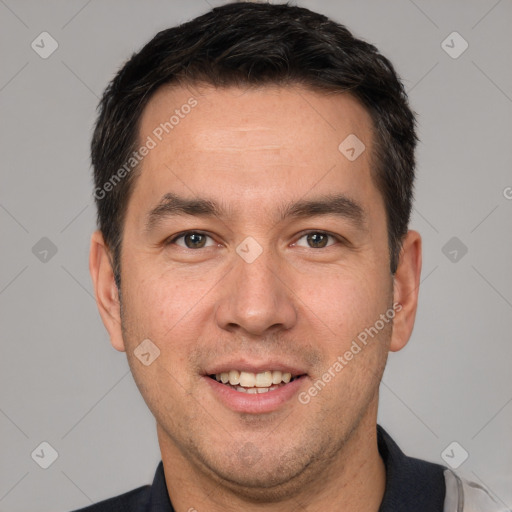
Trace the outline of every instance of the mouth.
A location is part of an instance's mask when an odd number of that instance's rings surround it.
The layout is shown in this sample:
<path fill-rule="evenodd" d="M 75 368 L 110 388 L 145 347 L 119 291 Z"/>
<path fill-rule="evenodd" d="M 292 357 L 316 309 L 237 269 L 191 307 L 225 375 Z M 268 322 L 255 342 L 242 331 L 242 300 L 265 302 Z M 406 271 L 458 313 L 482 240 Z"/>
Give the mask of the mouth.
<path fill-rule="evenodd" d="M 305 371 L 305 366 L 290 362 L 284 363 L 283 358 L 277 358 L 265 361 L 251 361 L 244 357 L 227 361 L 220 362 L 205 369 L 203 380 L 212 395 L 224 406 L 236 413 L 263 414 L 274 412 L 292 407 L 298 402 L 296 399 L 301 390 L 307 385 L 308 375 Z"/>
<path fill-rule="evenodd" d="M 219 373 L 207 375 L 212 379 L 240 393 L 255 394 L 262 394 L 276 391 L 285 386 L 305 376 L 305 374 L 293 374 L 289 372 L 285 372 L 278 370 L 271 370 L 255 373 L 246 371 L 242 371 L 233 369 Z"/>

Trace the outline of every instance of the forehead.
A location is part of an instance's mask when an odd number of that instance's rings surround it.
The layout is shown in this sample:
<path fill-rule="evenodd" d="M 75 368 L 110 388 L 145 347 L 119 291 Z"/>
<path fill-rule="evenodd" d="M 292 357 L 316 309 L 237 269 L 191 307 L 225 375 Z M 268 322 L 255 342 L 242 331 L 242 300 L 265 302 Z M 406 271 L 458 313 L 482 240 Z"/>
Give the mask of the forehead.
<path fill-rule="evenodd" d="M 255 88 L 240 88 L 236 87 L 216 88 L 209 86 L 186 87 L 182 86 L 163 86 L 151 98 L 141 117 L 139 135 L 153 134 L 156 139 L 186 138 L 191 151 L 214 151 L 218 149 L 259 149 L 265 145 L 270 150 L 287 146 L 297 149 L 297 137 L 301 137 L 301 145 L 307 149 L 320 143 L 337 141 L 347 131 L 357 133 L 370 144 L 371 118 L 359 101 L 347 93 L 321 93 L 297 86 L 267 86 Z"/>
<path fill-rule="evenodd" d="M 313 190 L 318 194 L 349 190 L 360 198 L 376 192 L 370 174 L 372 146 L 372 120 L 363 106 L 349 94 L 330 94 L 315 92 L 302 87 L 268 86 L 256 88 L 164 86 L 157 91 L 144 110 L 139 126 L 139 144 L 146 144 L 150 139 L 152 148 L 142 160 L 142 171 L 135 187 L 145 200 L 155 202 L 165 193 L 177 188 L 185 195 L 206 194 L 240 204 L 250 199 L 262 206 L 279 198 L 297 199 Z M 350 160 L 345 152 L 344 140 L 353 141 L 355 136 L 366 148 L 356 160 Z"/>

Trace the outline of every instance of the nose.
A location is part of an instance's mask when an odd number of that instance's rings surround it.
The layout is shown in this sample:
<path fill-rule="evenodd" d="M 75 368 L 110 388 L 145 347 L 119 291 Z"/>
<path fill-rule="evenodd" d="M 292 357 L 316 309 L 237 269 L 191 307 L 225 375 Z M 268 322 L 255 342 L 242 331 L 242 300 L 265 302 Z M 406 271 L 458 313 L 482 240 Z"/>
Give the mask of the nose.
<path fill-rule="evenodd" d="M 281 269 L 276 257 L 267 248 L 257 259 L 249 263 L 235 254 L 235 267 L 226 277 L 227 281 L 224 283 L 222 295 L 216 307 L 216 320 L 219 327 L 232 332 L 238 330 L 247 335 L 261 336 L 271 331 L 287 330 L 294 326 L 297 320 L 297 312 L 294 303 L 294 294 Z"/>

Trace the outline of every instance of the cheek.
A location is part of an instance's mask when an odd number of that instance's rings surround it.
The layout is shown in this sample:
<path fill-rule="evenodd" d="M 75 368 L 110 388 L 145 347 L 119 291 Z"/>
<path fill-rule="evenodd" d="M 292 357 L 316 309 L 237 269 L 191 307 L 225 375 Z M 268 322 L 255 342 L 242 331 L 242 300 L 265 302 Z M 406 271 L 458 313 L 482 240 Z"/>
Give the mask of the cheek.
<path fill-rule="evenodd" d="M 194 327 L 203 325 L 196 317 L 200 311 L 201 301 L 190 290 L 194 287 L 183 286 L 183 282 L 176 282 L 162 276 L 148 278 L 140 269 L 130 276 L 130 281 L 126 280 L 126 293 L 123 300 L 123 334 L 127 350 L 127 354 L 134 377 L 142 395 L 155 415 L 169 407 L 181 407 L 184 392 L 190 388 L 190 370 L 187 356 L 193 344 L 197 342 L 198 334 Z M 151 340 L 159 350 L 157 358 L 148 366 L 141 364 L 136 355 L 136 349 L 145 338 Z M 167 390 L 164 394 L 171 393 L 174 399 L 170 400 L 163 398 L 162 391 Z"/>
<path fill-rule="evenodd" d="M 358 332 L 372 324 L 378 319 L 380 314 L 385 312 L 389 306 L 392 295 L 390 286 L 391 280 L 378 275 L 369 268 L 363 270 L 355 269 L 341 269 L 337 275 L 332 275 L 322 281 L 322 285 L 317 281 L 316 286 L 312 286 L 307 292 L 305 303 L 311 306 L 311 311 L 337 335 L 344 339 L 348 336 L 355 336 Z"/>
<path fill-rule="evenodd" d="M 149 338 L 153 340 L 163 349 L 174 339 L 182 340 L 181 346 L 185 346 L 186 338 L 196 338 L 194 331 L 194 326 L 200 327 L 204 321 L 205 310 L 208 306 L 209 293 L 213 284 L 206 279 L 200 280 L 192 278 L 177 270 L 162 272 L 146 271 L 142 268 L 133 269 L 132 274 L 128 274 L 128 268 L 125 275 L 131 275 L 126 285 L 126 292 L 123 302 L 126 322 L 130 325 L 130 332 L 136 331 L 139 337 Z"/>

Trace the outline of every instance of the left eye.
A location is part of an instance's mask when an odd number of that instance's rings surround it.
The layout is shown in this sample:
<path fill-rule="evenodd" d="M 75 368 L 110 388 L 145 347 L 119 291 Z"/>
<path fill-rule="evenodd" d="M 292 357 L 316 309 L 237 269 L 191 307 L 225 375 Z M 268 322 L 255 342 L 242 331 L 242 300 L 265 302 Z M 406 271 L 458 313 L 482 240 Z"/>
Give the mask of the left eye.
<path fill-rule="evenodd" d="M 177 236 L 168 242 L 170 243 L 174 243 L 179 246 L 190 249 L 199 249 L 210 246 L 215 244 L 214 243 L 210 236 L 197 232 L 188 232 Z M 207 246 L 207 240 L 210 239 L 210 242 Z"/>
<path fill-rule="evenodd" d="M 323 248 L 333 244 L 328 242 L 330 238 L 332 242 L 335 241 L 335 237 L 327 233 L 323 232 L 311 232 L 302 236 L 296 243 L 296 245 L 304 247 L 317 248 Z M 305 238 L 307 246 L 299 242 Z"/>

